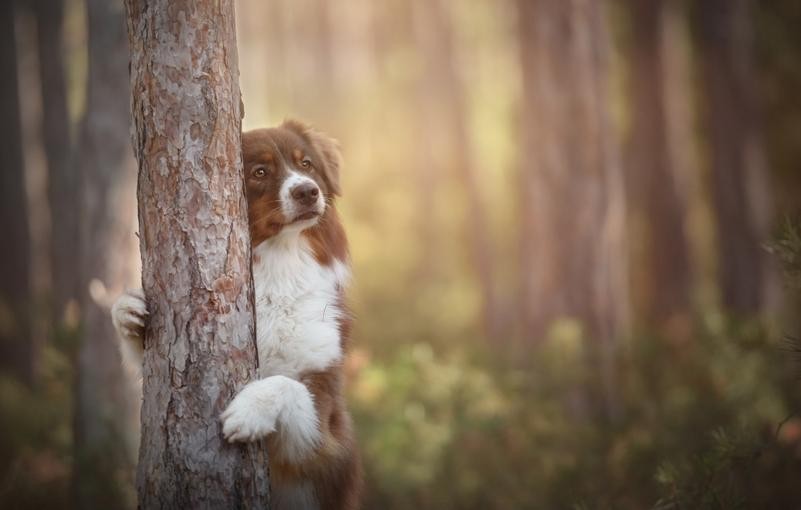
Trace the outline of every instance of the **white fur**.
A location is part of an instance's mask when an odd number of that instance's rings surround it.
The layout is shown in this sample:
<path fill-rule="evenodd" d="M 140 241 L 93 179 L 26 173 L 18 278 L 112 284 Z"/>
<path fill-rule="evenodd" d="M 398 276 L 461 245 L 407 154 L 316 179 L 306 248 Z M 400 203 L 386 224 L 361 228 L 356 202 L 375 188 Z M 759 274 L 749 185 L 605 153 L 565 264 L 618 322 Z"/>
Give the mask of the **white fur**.
<path fill-rule="evenodd" d="M 283 214 L 286 218 L 291 219 L 297 216 L 300 212 L 296 201 L 292 199 L 291 192 L 294 187 L 305 183 L 309 183 L 317 187 L 317 185 L 314 180 L 294 170 L 290 170 L 289 174 L 284 181 L 279 192 L 279 198 Z M 319 193 L 317 198 L 316 207 L 320 215 L 324 211 L 325 203 L 322 193 Z M 310 226 L 306 224 L 303 228 Z"/>
<path fill-rule="evenodd" d="M 341 361 L 343 355 L 340 341 L 339 320 L 344 313 L 339 304 L 339 293 L 349 277 L 349 269 L 339 260 L 331 268 L 320 265 L 315 258 L 307 241 L 295 230 L 285 230 L 278 235 L 262 243 L 254 249 L 253 279 L 255 284 L 257 345 L 260 363 L 259 372 L 263 379 L 251 383 L 240 392 L 222 416 L 224 434 L 230 441 L 247 441 L 263 437 L 276 429 L 281 438 L 279 452 L 275 452 L 291 462 L 298 462 L 308 455 L 320 439 L 318 421 L 311 394 L 297 379 L 305 372 L 325 369 Z M 299 508 L 303 508 L 304 495 L 300 492 L 286 496 L 292 501 L 299 501 Z"/>
<path fill-rule="evenodd" d="M 290 462 L 300 462 L 319 444 L 320 436 L 316 412 L 311 394 L 302 383 L 284 376 L 273 376 L 250 383 L 241 390 L 221 416 L 223 423 L 223 434 L 230 441 L 252 441 L 260 439 L 275 431 L 281 436 L 280 451 L 272 453 L 281 455 Z"/>
<path fill-rule="evenodd" d="M 322 370 L 340 361 L 342 357 L 339 324 L 343 312 L 338 303 L 340 288 L 347 283 L 349 272 L 345 264 L 338 261 L 331 267 L 323 267 L 316 261 L 306 240 L 297 234 L 282 233 L 262 243 L 254 249 L 253 275 L 255 284 L 257 345 L 259 353 L 261 376 L 282 375 L 294 378 L 307 371 Z"/>
<path fill-rule="evenodd" d="M 125 292 L 113 303 L 111 310 L 112 322 L 118 335 L 123 341 L 119 345 L 123 363 L 132 367 L 136 367 L 137 371 L 141 372 L 143 349 L 141 332 L 148 314 L 145 298 L 142 289 L 132 289 Z"/>

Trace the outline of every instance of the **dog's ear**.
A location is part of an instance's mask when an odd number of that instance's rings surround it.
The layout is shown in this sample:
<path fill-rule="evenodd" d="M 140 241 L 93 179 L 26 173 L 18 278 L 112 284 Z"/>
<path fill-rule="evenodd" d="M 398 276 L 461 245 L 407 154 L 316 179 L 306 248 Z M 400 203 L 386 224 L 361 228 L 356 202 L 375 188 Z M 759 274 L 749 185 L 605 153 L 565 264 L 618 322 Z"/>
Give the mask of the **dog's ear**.
<path fill-rule="evenodd" d="M 342 166 L 342 157 L 338 141 L 315 129 L 314 128 L 296 120 L 289 119 L 284 121 L 282 127 L 290 129 L 304 138 L 314 149 L 319 154 L 322 159 L 323 168 L 321 169 L 322 175 L 331 191 L 334 195 L 341 196 L 340 175 L 340 170 Z"/>

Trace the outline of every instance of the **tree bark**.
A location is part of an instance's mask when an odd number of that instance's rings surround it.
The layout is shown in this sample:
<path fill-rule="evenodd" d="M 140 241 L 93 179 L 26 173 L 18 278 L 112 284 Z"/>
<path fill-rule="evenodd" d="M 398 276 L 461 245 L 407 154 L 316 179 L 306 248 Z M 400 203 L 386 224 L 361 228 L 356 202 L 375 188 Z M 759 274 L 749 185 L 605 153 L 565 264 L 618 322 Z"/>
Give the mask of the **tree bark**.
<path fill-rule="evenodd" d="M 610 415 L 616 414 L 614 363 L 617 337 L 625 323 L 628 303 L 626 287 L 625 200 L 617 137 L 611 122 L 607 88 L 609 42 L 604 13 L 605 3 L 592 0 L 518 0 L 523 91 L 520 196 L 521 310 L 523 331 L 530 342 L 542 341 L 556 320 L 570 320 L 580 324 L 592 367 L 599 369 L 605 410 Z"/>
<path fill-rule="evenodd" d="M 137 480 L 140 508 L 266 508 L 269 495 L 266 456 L 261 445 L 228 445 L 222 438 L 219 415 L 238 389 L 255 377 L 256 371 L 250 243 L 242 173 L 240 137 L 241 117 L 233 1 L 126 0 L 131 61 L 132 105 L 135 129 L 132 142 L 139 164 L 138 194 L 143 280 L 150 316 L 146 332 L 143 377 L 142 437 Z"/>
<path fill-rule="evenodd" d="M 727 310 L 742 314 L 755 314 L 762 308 L 765 277 L 765 257 L 761 244 L 766 239 L 765 222 L 759 220 L 758 204 L 768 203 L 765 171 L 753 87 L 749 5 L 749 0 L 705 0 L 696 4 L 696 30 L 699 41 L 698 50 L 704 100 L 704 126 L 708 139 L 713 211 L 717 225 L 718 279 L 722 303 Z"/>
<path fill-rule="evenodd" d="M 132 249 L 131 217 L 133 213 L 133 200 L 126 200 L 124 192 L 133 186 L 134 169 L 129 140 L 130 119 L 128 106 L 123 99 L 128 92 L 127 59 L 123 6 L 104 0 L 89 0 L 87 4 L 89 57 L 86 110 L 81 126 L 77 164 L 80 171 L 80 242 L 82 255 L 80 263 L 80 275 L 81 339 L 76 362 L 76 407 L 74 423 L 75 463 L 73 486 L 76 508 L 124 508 L 133 504 L 133 480 L 134 454 L 132 397 L 125 377 L 109 312 L 110 296 L 118 294 L 130 275 L 130 265 L 125 255 Z M 66 180 L 63 174 L 55 179 Z"/>
<path fill-rule="evenodd" d="M 662 39 L 664 1 L 660 0 L 647 1 L 627 0 L 626 4 L 630 19 L 629 62 L 630 68 L 629 89 L 631 120 L 626 147 L 627 193 L 630 214 L 635 218 L 635 229 L 638 238 L 645 241 L 634 250 L 633 263 L 635 267 L 637 285 L 633 288 L 636 316 L 647 325 L 667 333 L 680 323 L 685 323 L 690 312 L 691 286 L 691 274 L 688 245 L 684 227 L 685 205 L 681 197 L 676 176 L 677 170 L 670 157 L 664 84 L 665 80 Z"/>
<path fill-rule="evenodd" d="M 31 283 L 30 279 L 31 241 L 28 220 L 23 153 L 21 116 L 19 102 L 17 51 L 15 36 L 15 15 L 14 2 L 7 1 L 0 6 L 0 96 L 0 112 L 7 126 L 3 142 L 0 146 L 0 229 L 10 241 L 3 250 L 0 259 L 0 365 L 5 372 L 13 374 L 25 383 L 33 384 L 35 377 L 35 351 L 31 335 Z"/>

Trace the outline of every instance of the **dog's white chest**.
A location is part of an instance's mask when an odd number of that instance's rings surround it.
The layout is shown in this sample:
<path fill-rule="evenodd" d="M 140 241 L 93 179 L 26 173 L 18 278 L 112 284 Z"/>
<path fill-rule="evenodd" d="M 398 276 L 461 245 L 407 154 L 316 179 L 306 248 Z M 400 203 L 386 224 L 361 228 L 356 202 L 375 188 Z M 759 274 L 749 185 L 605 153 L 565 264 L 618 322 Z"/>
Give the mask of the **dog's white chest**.
<path fill-rule="evenodd" d="M 308 245 L 302 237 L 291 239 L 272 239 L 264 242 L 254 249 L 253 272 L 255 291 L 257 342 L 261 378 L 280 374 L 294 379 L 304 372 L 324 369 L 341 360 L 342 355 L 339 324 L 343 312 L 339 304 L 339 290 L 347 278 L 347 268 L 339 261 L 330 267 L 322 266 L 316 261 Z"/>

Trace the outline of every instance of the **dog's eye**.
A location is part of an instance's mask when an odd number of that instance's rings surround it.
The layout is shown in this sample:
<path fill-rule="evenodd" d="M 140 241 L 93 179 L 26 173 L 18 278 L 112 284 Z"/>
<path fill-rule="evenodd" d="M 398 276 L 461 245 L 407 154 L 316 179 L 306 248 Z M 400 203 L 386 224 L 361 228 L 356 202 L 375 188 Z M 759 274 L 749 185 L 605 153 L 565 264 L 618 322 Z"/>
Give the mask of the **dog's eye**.
<path fill-rule="evenodd" d="M 252 168 L 252 175 L 258 178 L 262 178 L 266 176 L 267 174 L 267 168 L 263 165 L 257 165 Z"/>
<path fill-rule="evenodd" d="M 311 168 L 312 164 L 311 160 L 307 157 L 308 158 L 304 158 L 301 162 L 301 166 L 306 169 Z"/>

